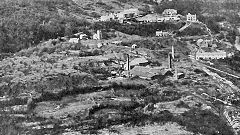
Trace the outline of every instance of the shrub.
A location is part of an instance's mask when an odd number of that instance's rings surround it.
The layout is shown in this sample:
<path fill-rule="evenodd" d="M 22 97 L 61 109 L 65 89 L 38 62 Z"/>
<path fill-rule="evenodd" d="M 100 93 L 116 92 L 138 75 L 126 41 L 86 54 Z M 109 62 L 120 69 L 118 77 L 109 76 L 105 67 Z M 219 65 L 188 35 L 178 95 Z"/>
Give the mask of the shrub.
<path fill-rule="evenodd" d="M 227 123 L 220 118 L 220 117 L 215 114 L 211 112 L 206 110 L 202 110 L 194 108 L 184 113 L 180 116 L 176 117 L 175 120 L 177 122 L 181 125 L 186 127 L 187 129 L 188 130 L 193 132 L 196 134 L 200 133 L 203 134 L 217 134 L 232 135 L 233 133 L 231 129 L 227 124 Z"/>

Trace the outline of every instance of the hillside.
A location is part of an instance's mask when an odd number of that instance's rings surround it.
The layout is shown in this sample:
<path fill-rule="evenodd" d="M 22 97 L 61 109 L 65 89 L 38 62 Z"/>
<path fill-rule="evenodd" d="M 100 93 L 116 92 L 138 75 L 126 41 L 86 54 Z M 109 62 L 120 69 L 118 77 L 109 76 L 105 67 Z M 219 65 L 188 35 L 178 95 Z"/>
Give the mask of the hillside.
<path fill-rule="evenodd" d="M 0 28 L 0 52 L 4 52 L 6 53 L 13 52 L 13 53 L 25 48 L 36 45 L 41 41 L 55 38 L 73 34 L 78 32 L 88 26 L 93 22 L 93 18 L 99 17 L 100 15 L 104 14 L 109 11 L 116 11 L 124 8 L 128 8 L 137 6 L 142 7 L 142 2 L 136 1 L 132 3 L 126 2 L 128 3 L 123 2 L 113 1 L 109 2 L 109 1 L 86 1 L 56 0 L 20 0 L 16 1 L 12 0 L 1 1 L 0 8 L 1 27 Z"/>
<path fill-rule="evenodd" d="M 0 108 L 0 119 L 5 120 L 0 125 L 0 133 L 27 134 L 103 134 L 113 133 L 120 134 L 141 134 L 146 133 L 158 135 L 159 133 L 170 134 L 212 134 L 219 133 L 229 135 L 233 134 L 228 125 L 220 117 L 217 112 L 219 105 L 213 106 L 209 99 L 203 100 L 197 96 L 207 92 L 210 95 L 217 95 L 219 86 L 224 87 L 223 92 L 232 91 L 222 78 L 221 80 L 217 75 L 215 79 L 200 69 L 197 64 L 179 55 L 183 59 L 175 62 L 180 71 L 185 73 L 185 77 L 174 81 L 171 75 L 157 77 L 153 80 L 149 80 L 138 77 L 127 78 L 123 77 L 117 77 L 111 72 L 119 70 L 119 65 L 116 65 L 114 60 L 117 54 L 128 53 L 135 57 L 133 53 L 129 51 L 131 47 L 121 46 L 110 44 L 100 49 L 90 49 L 81 44 L 74 44 L 67 42 L 60 42 L 54 45 L 49 41 L 28 49 L 24 49 L 11 58 L 6 58 L 0 62 L 1 83 L 0 84 L 1 93 Z M 156 64 L 162 66 L 166 65 L 166 54 L 170 49 L 169 45 L 165 44 L 171 39 L 153 39 L 150 41 L 145 40 L 143 46 L 135 51 L 142 53 L 148 53 L 151 60 L 158 59 L 160 63 Z M 161 52 L 161 48 L 152 48 L 164 42 L 164 52 Z M 32 105 L 26 106 L 27 100 L 31 97 L 30 92 L 32 96 Z M 186 45 L 178 43 L 178 48 L 182 48 Z M 176 49 L 176 53 L 182 53 L 180 49 Z M 141 42 L 132 39 L 137 45 Z M 110 53 L 116 51 L 116 54 Z"/>
<path fill-rule="evenodd" d="M 70 35 L 70 34 L 78 32 L 78 28 L 88 26 L 89 22 L 85 19 L 88 14 L 81 9 L 74 3 L 70 1 L 65 0 L 57 1 L 48 1 L 36 0 L 26 1 L 9 1 L 4 3 L 0 5 L 0 10 L 1 14 L 0 16 L 1 20 L 0 33 L 0 52 L 15 52 L 28 47 L 36 45 L 42 41 L 47 39 L 56 38 L 60 36 Z M 78 18 L 74 17 L 78 15 Z"/>
<path fill-rule="evenodd" d="M 103 15 L 110 12 L 115 12 L 120 11 L 124 9 L 135 8 L 143 9 L 147 5 L 147 0 L 73 0 L 73 1 L 88 12 L 95 12 L 101 15 Z"/>
<path fill-rule="evenodd" d="M 235 78 L 230 78 L 215 71 L 212 61 L 199 61 L 194 58 L 196 49 L 200 48 L 196 39 L 204 38 L 205 35 L 220 35 L 219 40 L 229 41 L 233 42 L 236 34 L 233 30 L 224 36 L 219 33 L 222 29 L 218 26 L 218 22 L 229 19 L 232 23 L 239 19 L 233 14 L 237 18 L 227 17 L 231 10 L 217 11 L 216 6 L 212 9 L 211 5 L 217 1 L 203 0 L 182 0 L 164 1 L 158 4 L 148 0 L 17 0 L 4 0 L 0 5 L 1 24 L 0 29 L 0 53 L 14 53 L 8 57 L 0 59 L 0 134 L 9 134 L 13 135 L 24 134 L 40 135 L 45 134 L 60 134 L 64 135 L 75 134 L 141 134 L 162 135 L 183 134 L 192 135 L 196 134 L 219 135 L 233 135 L 235 131 L 240 131 L 240 123 L 231 124 L 226 116 L 237 114 L 232 110 L 225 110 L 230 106 L 237 110 L 240 103 L 239 93 L 238 82 Z M 164 9 L 171 8 L 177 9 L 179 13 L 185 16 L 188 12 L 196 14 L 201 23 L 194 19 L 194 23 L 181 32 L 180 29 L 187 24 L 186 18 L 182 17 L 180 21 L 148 22 L 144 23 L 134 22 L 121 23 L 116 21 L 98 22 L 95 19 L 102 15 L 123 10 L 130 8 L 138 8 L 145 11 L 153 10 L 160 14 Z M 72 42 L 73 34 L 80 32 L 86 33 L 90 37 L 97 31 L 101 30 L 102 35 L 98 38 L 85 38 Z M 226 45 L 219 42 L 216 46 L 206 47 L 214 53 L 215 49 L 227 50 Z M 221 63 L 228 63 L 238 66 L 240 62 L 227 59 Z M 165 35 L 157 35 L 155 31 L 165 31 L 170 33 Z M 227 6 L 227 1 L 222 3 L 216 2 L 219 7 Z M 233 45 L 230 43 L 228 50 L 233 49 Z M 232 122 L 238 122 L 233 115 Z M 240 57 L 233 57 L 237 61 Z M 227 12 L 221 16 L 222 11 Z M 176 32 L 173 36 L 171 32 Z M 217 58 L 213 56 L 208 58 Z M 214 42 L 218 41 L 217 37 Z"/>
<path fill-rule="evenodd" d="M 232 23 L 238 24 L 240 18 L 238 15 L 239 4 L 235 4 L 228 1 L 221 2 L 215 1 L 205 1 L 199 0 L 194 2 L 189 0 L 185 0 L 168 2 L 163 2 L 160 4 L 154 3 L 148 0 L 93 0 L 95 1 L 87 0 L 20 0 L 16 1 L 12 0 L 4 0 L 0 6 L 0 36 L 0 52 L 5 53 L 13 52 L 13 53 L 25 48 L 36 45 L 42 41 L 50 39 L 54 39 L 58 37 L 67 36 L 80 31 L 85 31 L 94 21 L 94 19 L 111 12 L 117 12 L 124 9 L 135 8 L 146 11 L 151 10 L 160 13 L 167 8 L 176 8 L 180 14 L 184 15 L 189 12 L 192 13 L 196 13 L 199 15 L 198 19 L 203 22 L 209 25 L 212 25 L 212 20 L 222 20 L 226 19 Z"/>

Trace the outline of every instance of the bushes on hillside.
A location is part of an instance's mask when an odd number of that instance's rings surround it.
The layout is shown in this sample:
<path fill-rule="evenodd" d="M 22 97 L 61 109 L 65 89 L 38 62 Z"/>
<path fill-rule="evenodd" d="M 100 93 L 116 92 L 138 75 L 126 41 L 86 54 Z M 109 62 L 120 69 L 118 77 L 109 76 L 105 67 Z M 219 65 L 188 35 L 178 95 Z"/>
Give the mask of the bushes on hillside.
<path fill-rule="evenodd" d="M 121 32 L 132 35 L 148 36 L 155 36 L 155 32 L 158 30 L 176 30 L 180 27 L 175 24 L 171 23 L 160 23 L 142 24 L 121 24 L 117 22 L 113 21 L 109 21 L 111 22 L 100 22 L 96 23 L 91 26 L 92 29 L 114 29 Z"/>
<path fill-rule="evenodd" d="M 221 118 L 213 113 L 209 111 L 197 109 L 191 109 L 191 110 L 184 113 L 180 116 L 179 116 L 174 120 L 177 122 L 181 125 L 186 127 L 187 129 L 188 130 L 193 132 L 196 134 L 200 134 L 198 133 L 210 135 L 216 134 L 231 135 L 233 134 L 233 133 L 230 128 L 225 121 L 221 120 Z"/>
<path fill-rule="evenodd" d="M 229 67 L 231 69 L 237 72 L 240 72 L 240 68 L 239 70 L 240 64 L 240 52 L 237 52 L 232 58 L 228 58 L 216 60 L 216 64 L 220 64 L 221 66 L 221 63 L 227 64 Z"/>
<path fill-rule="evenodd" d="M 183 32 L 179 33 L 176 33 L 180 36 L 192 36 L 203 35 L 207 33 L 205 32 L 200 28 L 186 28 Z"/>
<path fill-rule="evenodd" d="M 33 46 L 39 43 L 43 40 L 54 39 L 60 36 L 60 37 L 78 32 L 78 28 L 82 26 L 87 26 L 90 24 L 86 20 L 82 19 L 77 19 L 70 16 L 65 15 L 60 15 L 58 10 L 56 7 L 65 9 L 66 8 L 74 6 L 74 5 L 67 1 L 63 0 L 61 1 L 48 1 L 41 3 L 41 1 L 37 2 L 33 2 L 32 4 L 27 4 L 23 9 L 18 7 L 18 3 L 13 4 L 13 7 L 11 3 L 3 5 L 0 5 L 0 10 L 2 17 L 0 29 L 0 53 L 5 52 L 16 52 L 24 48 L 29 48 L 27 47 Z"/>
<path fill-rule="evenodd" d="M 180 0 L 176 1 L 175 0 L 171 1 L 162 1 L 161 4 L 157 5 L 154 7 L 155 11 L 155 12 L 160 13 L 161 13 L 166 9 L 175 9 L 177 10 L 179 14 L 186 15 L 188 13 L 197 14 L 199 15 L 202 9 L 203 5 L 202 3 L 198 1 L 186 0 Z"/>

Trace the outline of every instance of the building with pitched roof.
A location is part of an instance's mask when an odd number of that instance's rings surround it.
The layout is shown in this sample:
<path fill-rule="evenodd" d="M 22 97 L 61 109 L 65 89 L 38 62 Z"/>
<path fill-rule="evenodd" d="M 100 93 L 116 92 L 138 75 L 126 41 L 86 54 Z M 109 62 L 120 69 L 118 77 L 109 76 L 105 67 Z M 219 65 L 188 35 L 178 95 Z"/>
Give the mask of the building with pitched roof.
<path fill-rule="evenodd" d="M 167 70 L 161 67 L 153 67 L 155 68 L 147 67 L 139 66 L 135 66 L 134 68 L 130 70 L 130 74 L 132 77 L 137 76 L 143 79 L 147 79 L 151 80 L 152 79 L 156 79 L 163 78 L 167 76 L 171 76 L 173 75 L 170 70 Z"/>

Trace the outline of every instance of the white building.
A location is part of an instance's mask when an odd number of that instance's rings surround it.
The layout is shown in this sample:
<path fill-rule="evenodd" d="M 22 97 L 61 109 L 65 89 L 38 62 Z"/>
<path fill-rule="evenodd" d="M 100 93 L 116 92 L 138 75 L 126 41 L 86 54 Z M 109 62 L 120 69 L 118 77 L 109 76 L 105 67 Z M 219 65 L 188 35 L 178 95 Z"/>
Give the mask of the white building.
<path fill-rule="evenodd" d="M 84 32 L 78 32 L 80 33 L 75 33 L 74 35 L 75 37 L 79 37 L 80 40 L 85 39 L 87 39 L 88 35 L 83 33 Z"/>
<path fill-rule="evenodd" d="M 98 43 L 97 46 L 99 48 L 100 48 L 104 45 L 102 43 Z"/>
<path fill-rule="evenodd" d="M 82 41 L 82 39 L 87 39 L 87 34 L 80 34 L 79 37 Z"/>
<path fill-rule="evenodd" d="M 161 3 L 163 1 L 161 0 L 152 0 L 157 3 Z"/>
<path fill-rule="evenodd" d="M 159 18 L 164 18 L 162 17 L 157 14 L 148 14 L 148 15 L 141 17 L 137 18 L 137 21 L 142 22 L 157 22 Z"/>
<path fill-rule="evenodd" d="M 162 15 L 166 17 L 177 16 L 177 10 L 173 9 L 165 9 L 162 14 L 164 14 Z"/>
<path fill-rule="evenodd" d="M 197 52 L 196 53 L 196 58 L 197 60 L 201 58 L 204 59 L 223 59 L 227 57 L 227 53 L 223 51 L 209 52 L 199 51 Z"/>
<path fill-rule="evenodd" d="M 189 13 L 187 15 L 187 21 L 192 22 L 197 22 L 197 19 L 196 14 L 193 15 Z"/>
<path fill-rule="evenodd" d="M 124 10 L 118 13 L 111 13 L 107 15 L 102 16 L 100 17 L 100 21 L 107 21 L 116 20 L 120 22 L 121 23 L 123 23 L 125 19 L 135 18 L 135 17 L 139 16 L 140 12 L 137 8 L 132 8 L 130 9 Z"/>
<path fill-rule="evenodd" d="M 170 16 L 168 17 L 164 17 L 164 21 L 177 21 L 181 19 L 177 16 Z"/>
<path fill-rule="evenodd" d="M 101 40 L 102 38 L 102 34 L 101 30 L 97 30 L 97 34 L 96 32 L 93 36 L 93 39 L 97 40 Z"/>
<path fill-rule="evenodd" d="M 162 3 L 160 2 L 165 1 L 166 2 L 167 1 L 171 2 L 173 0 L 152 0 L 157 3 Z"/>
<path fill-rule="evenodd" d="M 210 47 L 211 44 L 212 46 L 212 41 L 210 40 L 200 39 L 198 40 L 197 41 L 197 45 L 200 47 Z"/>
<path fill-rule="evenodd" d="M 159 18 L 158 17 L 157 22 L 162 22 L 166 19 L 163 17 Z"/>
<path fill-rule="evenodd" d="M 119 20 L 124 19 L 137 17 L 140 13 L 140 11 L 136 8 L 131 8 L 133 9 L 128 9 L 123 11 L 116 14 L 116 16 L 118 19 Z"/>
<path fill-rule="evenodd" d="M 238 26 L 237 29 L 238 33 L 240 33 L 240 26 Z"/>
<path fill-rule="evenodd" d="M 170 33 L 168 32 L 160 31 L 156 31 L 156 36 L 159 37 L 166 37 L 170 35 Z"/>
<path fill-rule="evenodd" d="M 136 49 L 137 47 L 136 43 L 135 45 L 134 43 L 131 47 L 132 49 Z"/>
<path fill-rule="evenodd" d="M 79 38 L 70 38 L 69 41 L 71 43 L 79 43 Z"/>
<path fill-rule="evenodd" d="M 109 15 L 105 15 L 100 17 L 100 21 L 109 21 L 111 17 L 107 16 Z"/>
<path fill-rule="evenodd" d="M 100 21 L 109 21 L 117 19 L 117 15 L 113 13 L 109 13 L 111 14 L 105 15 L 100 17 Z"/>

